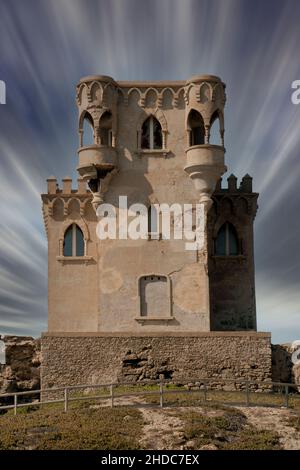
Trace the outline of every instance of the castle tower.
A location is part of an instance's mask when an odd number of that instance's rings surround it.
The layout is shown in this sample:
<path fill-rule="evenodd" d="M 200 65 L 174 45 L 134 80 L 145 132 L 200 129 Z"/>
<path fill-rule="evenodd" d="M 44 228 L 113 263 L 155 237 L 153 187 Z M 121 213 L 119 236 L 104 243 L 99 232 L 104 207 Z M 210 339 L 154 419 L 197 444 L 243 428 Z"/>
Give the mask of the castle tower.
<path fill-rule="evenodd" d="M 220 180 L 213 195 L 214 204 L 209 213 L 208 222 L 208 249 L 210 288 L 211 330 L 256 330 L 255 282 L 254 275 L 254 255 L 253 224 L 257 209 L 257 200 L 258 194 L 252 192 L 252 178 L 248 175 L 244 176 L 239 187 L 237 185 L 237 179 L 232 173 L 227 179 L 227 188 L 222 188 Z"/>
<path fill-rule="evenodd" d="M 224 163 L 224 107 L 226 99 L 225 92 L 225 86 L 218 77 L 208 75 L 206 76 L 195 76 L 188 80 L 185 89 L 186 113 L 185 112 L 186 126 L 187 146 L 186 150 L 187 162 L 185 166 L 185 170 L 194 182 L 196 191 L 199 195 L 199 202 L 208 203 L 209 208 L 212 202 L 210 198 L 218 180 L 226 170 Z M 215 145 L 210 142 L 211 133 L 211 129 L 216 120 L 219 123 L 218 130 L 220 136 L 219 141 L 219 145 Z"/>
<path fill-rule="evenodd" d="M 80 80 L 77 89 L 77 101 L 79 113 L 78 127 L 79 135 L 79 151 L 78 149 L 79 161 L 78 172 L 88 184 L 93 194 L 92 204 L 95 210 L 103 200 L 104 187 L 106 182 L 117 168 L 117 150 L 116 146 L 117 126 L 117 114 L 118 86 L 111 77 L 105 76 L 90 76 Z M 91 126 L 93 134 L 93 141 L 87 145 L 83 142 L 84 132 L 83 126 L 85 121 Z"/>
<path fill-rule="evenodd" d="M 43 341 L 47 359 L 44 371 L 44 382 L 48 383 L 55 370 L 59 354 L 77 354 L 73 348 L 89 348 L 93 358 L 83 362 L 88 368 L 80 371 L 86 382 L 107 377 L 110 381 L 120 375 L 137 375 L 125 372 L 132 349 L 150 357 L 149 363 L 157 363 L 156 373 L 141 373 L 141 377 L 155 378 L 162 366 L 160 362 L 162 357 L 176 376 L 186 369 L 208 374 L 213 372 L 207 369 L 210 351 L 220 346 L 219 338 L 236 352 L 230 352 L 233 370 L 243 341 L 249 345 L 249 355 L 259 358 L 259 348 L 264 348 L 269 359 L 269 335 L 256 333 L 253 239 L 253 223 L 257 207 L 257 194 L 252 192 L 252 180 L 247 174 L 238 188 L 236 176 L 230 175 L 226 190 L 220 183 L 225 170 L 224 125 L 225 85 L 218 77 L 210 75 L 195 76 L 186 81 L 148 82 L 116 82 L 111 77 L 97 75 L 82 78 L 77 87 L 79 145 L 77 169 L 79 176 L 77 189 L 72 189 L 72 181 L 66 176 L 60 189 L 54 176 L 48 179 L 48 192 L 42 196 L 44 219 L 48 237 L 49 291 L 48 331 Z M 143 213 L 149 217 L 145 233 L 139 238 L 130 237 L 125 227 L 135 222 L 133 213 Z M 187 249 L 187 240 L 176 237 L 175 232 L 180 215 L 191 221 L 189 244 L 193 249 Z M 104 217 L 115 222 L 115 237 L 99 238 L 99 223 Z M 170 238 L 163 231 L 162 204 L 171 208 L 166 224 L 170 227 Z M 202 208 L 202 226 L 195 225 L 198 215 L 196 207 Z M 178 349 L 184 356 L 179 366 L 173 353 Z M 107 364 L 116 364 L 116 371 L 99 364 L 99 357 Z M 201 350 L 204 355 L 203 363 L 197 362 Z M 268 364 L 261 376 L 268 376 Z M 61 352 L 53 353 L 53 345 Z M 223 360 L 216 361 L 217 369 Z"/>
<path fill-rule="evenodd" d="M 218 180 L 225 170 L 223 138 L 224 134 L 223 109 L 225 102 L 224 85 L 217 76 L 196 76 L 184 83 L 116 83 L 112 78 L 104 76 L 92 76 L 81 79 L 77 88 L 77 100 L 79 112 L 79 132 L 80 140 L 78 172 L 89 185 L 93 196 L 92 203 L 95 211 L 103 201 L 115 205 L 117 221 L 122 217 L 123 208 L 118 207 L 117 199 L 119 195 L 126 196 L 130 205 L 142 203 L 150 208 L 153 204 L 200 203 L 208 210 L 212 202 L 210 197 Z M 99 282 L 98 331 L 194 330 L 210 331 L 210 320 L 209 283 L 207 269 L 207 237 L 201 252 L 187 253 L 182 242 L 174 240 L 162 240 L 160 231 L 155 240 L 104 240 L 98 241 L 98 276 Z M 210 140 L 210 129 L 215 120 L 219 121 L 219 145 L 211 145 Z M 93 131 L 93 142 L 87 145 L 83 142 L 83 124 L 86 120 Z M 186 180 L 185 173 L 189 174 L 192 185 Z M 193 281 L 197 287 L 192 292 Z M 135 260 L 131 267 L 130 257 Z M 183 284 L 186 292 L 182 295 Z"/>

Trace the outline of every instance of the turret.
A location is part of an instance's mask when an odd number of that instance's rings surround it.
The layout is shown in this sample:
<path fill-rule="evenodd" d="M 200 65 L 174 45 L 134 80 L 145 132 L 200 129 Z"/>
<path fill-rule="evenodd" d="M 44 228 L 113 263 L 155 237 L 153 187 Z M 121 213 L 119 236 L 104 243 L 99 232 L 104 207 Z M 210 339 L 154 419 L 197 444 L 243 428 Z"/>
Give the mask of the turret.
<path fill-rule="evenodd" d="M 214 190 L 219 179 L 227 169 L 224 163 L 224 117 L 223 112 L 226 100 L 225 89 L 225 85 L 218 77 L 211 75 L 205 75 L 201 76 L 194 76 L 186 82 L 185 91 L 186 113 L 186 153 L 187 161 L 185 170 L 194 182 L 199 198 L 199 202 L 207 202 L 209 206 L 211 202 L 210 197 Z M 211 129 L 216 121 L 218 125 L 219 138 L 217 144 L 211 141 Z"/>
<path fill-rule="evenodd" d="M 212 196 L 214 203 L 208 215 L 208 258 L 210 289 L 210 304 L 211 330 L 256 330 L 255 282 L 254 275 L 254 250 L 253 225 L 258 206 L 257 202 L 258 194 L 252 191 L 252 178 L 248 174 L 243 177 L 238 187 L 236 175 L 232 174 L 226 179 L 228 184 L 223 187 L 220 179 Z"/>
<path fill-rule="evenodd" d="M 79 159 L 79 164 L 77 168 L 79 174 L 88 183 L 93 195 L 93 204 L 95 211 L 103 199 L 103 195 L 108 181 L 117 169 L 117 155 L 116 144 L 117 122 L 117 85 L 111 77 L 96 75 L 82 78 L 77 86 L 77 102 L 79 113 L 78 129 L 79 133 L 79 147 L 78 151 Z M 85 123 L 92 128 L 93 141 L 86 143 L 84 132 Z"/>

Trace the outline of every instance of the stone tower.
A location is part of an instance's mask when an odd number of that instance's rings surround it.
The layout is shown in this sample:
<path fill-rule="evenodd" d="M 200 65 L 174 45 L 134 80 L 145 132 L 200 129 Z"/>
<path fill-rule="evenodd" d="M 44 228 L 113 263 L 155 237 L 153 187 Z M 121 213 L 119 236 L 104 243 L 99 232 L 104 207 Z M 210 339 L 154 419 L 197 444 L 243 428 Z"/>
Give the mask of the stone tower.
<path fill-rule="evenodd" d="M 210 286 L 210 302 L 211 330 L 256 330 L 256 319 L 253 238 L 253 223 L 257 209 L 257 200 L 258 194 L 252 192 L 252 178 L 248 175 L 244 176 L 239 187 L 237 187 L 237 179 L 232 173 L 227 179 L 228 184 L 226 189 L 221 187 L 221 180 L 217 186 L 212 197 L 214 203 L 209 212 L 208 223 L 208 266 Z"/>
<path fill-rule="evenodd" d="M 44 336 L 43 343 L 48 362 L 44 369 L 44 382 L 48 382 L 59 356 L 53 350 L 72 350 L 81 337 L 81 348 L 87 347 L 101 358 L 103 343 L 110 352 L 110 364 L 121 363 L 127 350 L 134 346 L 143 350 L 148 339 L 167 337 L 171 348 L 181 348 L 196 335 L 198 339 L 192 348 L 213 348 L 220 331 L 229 331 L 227 339 L 239 351 L 241 338 L 253 346 L 253 336 L 258 346 L 262 340 L 269 345 L 269 337 L 256 333 L 253 240 L 253 223 L 257 206 L 257 194 L 252 192 L 252 179 L 246 174 L 238 188 L 235 175 L 228 177 L 228 188 L 222 188 L 221 177 L 227 169 L 224 162 L 224 127 L 225 85 L 217 76 L 203 75 L 184 81 L 152 82 L 117 82 L 106 76 L 91 76 L 81 79 L 77 87 L 78 123 L 79 136 L 78 189 L 74 191 L 70 177 L 65 178 L 60 190 L 55 178 L 48 178 L 48 193 L 43 195 L 43 210 L 49 245 L 49 314 L 48 331 Z M 163 236 L 161 228 L 161 216 L 156 205 L 166 204 L 174 209 L 170 214 L 170 228 L 177 224 L 175 204 L 199 205 L 203 210 L 204 223 L 202 244 L 191 250 L 186 249 L 186 240 Z M 117 227 L 125 215 L 131 217 L 129 206 L 143 204 L 150 215 L 147 235 L 137 240 L 118 235 L 115 239 L 100 240 L 96 232 L 100 207 L 104 203 L 113 206 Z M 102 379 L 117 377 L 120 371 L 117 365 L 113 371 L 95 366 Z M 87 381 L 94 373 L 93 369 L 84 373 Z M 126 197 L 127 206 L 120 204 L 120 196 Z M 172 370 L 176 375 L 178 367 L 173 363 Z M 106 345 L 107 337 L 115 339 Z M 191 216 L 194 221 L 195 211 L 191 209 Z"/>

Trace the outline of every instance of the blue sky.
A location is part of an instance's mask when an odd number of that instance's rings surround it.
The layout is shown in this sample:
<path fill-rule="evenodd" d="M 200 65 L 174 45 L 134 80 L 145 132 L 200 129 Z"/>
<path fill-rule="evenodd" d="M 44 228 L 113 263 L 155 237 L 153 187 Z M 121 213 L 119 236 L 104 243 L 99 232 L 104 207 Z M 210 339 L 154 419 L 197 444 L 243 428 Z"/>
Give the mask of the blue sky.
<path fill-rule="evenodd" d="M 227 85 L 227 101 L 225 121 L 226 162 L 230 172 L 240 177 L 249 172 L 254 177 L 254 189 L 260 193 L 258 213 L 255 224 L 257 313 L 259 330 L 272 332 L 273 343 L 300 339 L 300 190 L 300 107 L 291 103 L 291 82 L 300 78 L 299 48 L 300 44 L 300 2 L 296 0 L 134 0 L 0 0 L 0 79 L 7 83 L 7 105 L 0 105 L 0 225 L 0 334 L 38 335 L 47 328 L 47 248 L 42 219 L 40 195 L 46 188 L 45 179 L 54 173 L 59 179 L 69 174 L 75 178 L 77 139 L 75 86 L 80 77 L 92 74 L 107 74 L 118 80 L 139 80 L 186 79 L 195 73 L 219 75 Z"/>

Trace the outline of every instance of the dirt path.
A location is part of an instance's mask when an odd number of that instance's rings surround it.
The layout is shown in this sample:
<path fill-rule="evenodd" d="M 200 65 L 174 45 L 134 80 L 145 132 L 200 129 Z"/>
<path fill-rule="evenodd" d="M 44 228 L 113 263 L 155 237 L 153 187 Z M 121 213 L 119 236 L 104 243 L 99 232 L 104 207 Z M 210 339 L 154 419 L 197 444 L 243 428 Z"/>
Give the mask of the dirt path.
<path fill-rule="evenodd" d="M 143 416 L 145 424 L 144 427 L 144 434 L 140 442 L 141 446 L 146 449 L 168 450 L 185 449 L 188 443 L 185 441 L 183 432 L 184 424 L 182 420 L 179 416 L 182 412 L 186 412 L 187 408 L 168 409 L 139 408 Z M 294 427 L 288 425 L 289 418 L 296 415 L 292 410 L 270 408 L 268 407 L 237 407 L 247 416 L 248 422 L 260 430 L 267 430 L 276 431 L 280 437 L 280 442 L 285 450 L 300 450 L 300 432 L 297 432 Z M 209 410 L 198 407 L 188 407 L 189 411 L 193 411 L 200 414 L 215 415 L 221 413 L 217 410 Z"/>
<path fill-rule="evenodd" d="M 136 405 L 143 417 L 144 424 L 143 431 L 143 435 L 140 440 L 141 448 L 151 450 L 171 450 L 180 449 L 185 442 L 183 435 L 184 422 L 176 415 L 180 414 L 180 410 L 185 408 L 178 408 L 171 410 L 167 408 L 161 408 L 147 407 L 147 403 L 141 398 L 134 397 L 122 398 L 115 398 L 115 404 L 123 406 L 128 406 Z M 103 400 L 101 405 L 94 405 L 90 408 L 99 408 L 102 406 L 110 406 L 111 404 L 110 400 Z M 145 405 L 140 407 L 141 403 Z"/>
<path fill-rule="evenodd" d="M 169 408 L 139 408 L 139 411 L 142 413 L 145 424 L 143 429 L 144 433 L 140 443 L 144 449 L 170 450 L 194 449 L 192 441 L 186 441 L 183 430 L 184 428 L 184 423 L 180 416 L 183 413 L 192 412 L 197 412 L 209 416 L 215 416 L 220 414 L 219 410 L 200 408 L 202 407 L 179 407 L 171 409 Z"/>
<path fill-rule="evenodd" d="M 296 415 L 292 410 L 271 408 L 267 407 L 238 407 L 246 416 L 249 423 L 261 430 L 262 429 L 276 431 L 279 435 L 281 444 L 285 450 L 300 450 L 300 432 L 297 432 L 293 427 L 288 425 L 288 419 Z"/>
<path fill-rule="evenodd" d="M 160 450 L 168 450 L 180 449 L 184 442 L 183 431 L 184 423 L 180 418 L 175 415 L 179 412 L 175 410 L 161 409 L 140 408 L 145 423 L 144 426 L 144 434 L 139 444 L 145 449 Z"/>

